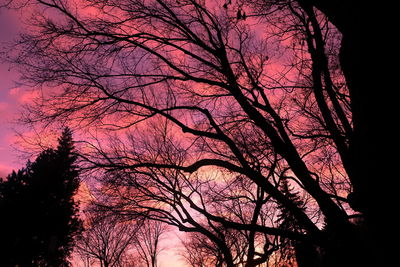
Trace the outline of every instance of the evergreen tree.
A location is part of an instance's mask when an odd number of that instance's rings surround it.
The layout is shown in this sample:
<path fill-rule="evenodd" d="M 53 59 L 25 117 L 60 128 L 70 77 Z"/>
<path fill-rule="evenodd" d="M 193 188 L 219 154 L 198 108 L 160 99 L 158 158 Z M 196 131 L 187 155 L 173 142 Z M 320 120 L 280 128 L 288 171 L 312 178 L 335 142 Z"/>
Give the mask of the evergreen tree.
<path fill-rule="evenodd" d="M 284 238 L 280 238 L 281 248 L 281 254 L 284 260 L 289 263 L 293 263 L 293 261 L 296 261 L 298 267 L 312 267 L 319 266 L 319 261 L 320 256 L 315 246 L 309 242 L 305 241 L 297 241 L 291 240 Z M 279 228 L 299 233 L 304 233 L 304 231 L 299 225 L 294 216 L 282 205 L 277 205 L 281 212 L 278 218 Z M 305 203 L 300 195 L 292 188 L 290 186 L 287 179 L 283 179 L 280 187 L 281 190 L 288 199 L 292 201 L 296 206 L 305 211 L 306 210 Z"/>
<path fill-rule="evenodd" d="M 301 232 L 301 229 L 298 224 L 294 216 L 288 211 L 286 207 L 282 205 L 278 205 L 278 207 L 281 212 L 279 216 L 278 217 L 278 221 L 280 224 L 280 228 L 293 231 L 296 232 Z M 283 194 L 297 206 L 303 210 L 305 210 L 305 204 L 300 195 L 291 188 L 290 187 L 288 182 L 287 179 L 283 179 L 280 184 L 280 188 Z"/>
<path fill-rule="evenodd" d="M 78 172 L 75 165 L 76 157 L 73 153 L 74 149 L 71 130 L 65 128 L 59 140 L 57 149 L 48 149 L 42 152 L 33 163 L 29 162 L 25 168 L 8 176 L 6 180 L 0 183 L 0 208 L 2 212 L 0 250 L 0 254 L 4 254 L 1 258 L 1 266 L 68 266 L 67 258 L 70 254 L 73 246 L 74 236 L 81 230 L 81 222 L 78 216 L 78 204 L 72 199 L 79 186 Z"/>

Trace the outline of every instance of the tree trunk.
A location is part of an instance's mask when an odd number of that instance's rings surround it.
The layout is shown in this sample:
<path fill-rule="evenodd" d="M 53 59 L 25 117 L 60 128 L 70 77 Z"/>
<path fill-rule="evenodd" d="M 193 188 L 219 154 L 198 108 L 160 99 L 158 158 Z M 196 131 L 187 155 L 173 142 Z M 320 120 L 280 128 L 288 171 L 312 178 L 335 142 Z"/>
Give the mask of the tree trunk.
<path fill-rule="evenodd" d="M 388 146 L 393 146 L 391 139 L 388 135 L 390 131 L 385 132 L 387 126 L 383 119 L 391 115 L 386 111 L 379 108 L 376 104 L 382 97 L 383 86 L 385 78 L 379 79 L 378 83 L 370 78 L 370 75 L 379 77 L 377 69 L 368 58 L 374 53 L 380 53 L 380 51 L 367 51 L 374 39 L 379 39 L 379 36 L 375 35 L 369 24 L 378 24 L 377 20 L 364 9 L 369 3 L 353 0 L 297 0 L 302 5 L 312 5 L 324 13 L 332 24 L 342 33 L 342 39 L 339 57 L 342 70 L 350 93 L 351 101 L 353 129 L 353 135 L 350 141 L 350 155 L 352 168 L 350 177 L 353 188 L 352 192 L 348 197 L 349 203 L 353 209 L 362 213 L 365 219 L 365 230 L 361 241 L 365 250 L 358 252 L 365 254 L 360 257 L 368 258 L 370 263 L 374 261 L 377 267 L 385 265 L 389 262 L 391 247 L 390 242 L 385 242 L 384 237 L 391 234 L 393 228 L 389 227 L 393 211 L 391 207 L 391 186 L 393 175 L 385 175 L 384 171 L 388 172 L 387 167 L 389 158 L 385 150 Z M 382 138 L 382 131 L 385 138 Z M 359 264 L 354 266 L 363 266 Z M 384 214 L 386 218 L 382 218 Z"/>

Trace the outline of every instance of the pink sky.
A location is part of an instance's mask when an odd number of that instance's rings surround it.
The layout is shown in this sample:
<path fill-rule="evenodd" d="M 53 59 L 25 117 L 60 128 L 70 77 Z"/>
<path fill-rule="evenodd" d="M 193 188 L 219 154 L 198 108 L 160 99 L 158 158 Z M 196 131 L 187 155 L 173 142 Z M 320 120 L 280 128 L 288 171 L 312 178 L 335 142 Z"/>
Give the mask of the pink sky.
<path fill-rule="evenodd" d="M 14 139 L 14 132 L 12 129 L 14 126 L 13 122 L 17 115 L 22 102 L 28 99 L 22 99 L 23 95 L 23 90 L 16 86 L 16 81 L 18 81 L 18 76 L 16 72 L 10 69 L 10 67 L 6 64 L 0 64 L 0 143 L 0 177 L 3 177 L 10 173 L 12 169 L 17 169 L 23 166 L 25 162 L 18 161 L 17 152 L 12 147 L 11 145 Z M 11 41 L 16 37 L 20 27 L 18 22 L 17 13 L 1 9 L 0 12 L 0 49 L 4 46 L 3 42 L 7 42 Z"/>

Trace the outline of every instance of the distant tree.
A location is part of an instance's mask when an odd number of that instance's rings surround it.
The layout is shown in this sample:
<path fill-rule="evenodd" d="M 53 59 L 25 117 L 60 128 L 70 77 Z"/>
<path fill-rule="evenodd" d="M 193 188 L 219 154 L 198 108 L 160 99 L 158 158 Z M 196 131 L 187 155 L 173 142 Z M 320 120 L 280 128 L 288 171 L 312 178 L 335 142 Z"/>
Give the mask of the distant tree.
<path fill-rule="evenodd" d="M 0 182 L 0 208 L 2 212 L 0 249 L 2 256 L 0 266 L 68 266 L 68 258 L 74 245 L 74 236 L 81 230 L 81 222 L 78 216 L 78 204 L 73 198 L 79 186 L 78 172 L 74 164 L 76 157 L 73 153 L 74 148 L 71 131 L 66 127 L 58 141 L 57 149 L 48 149 L 42 152 L 33 163 L 28 162 L 26 167 L 8 176 L 5 181 Z"/>
<path fill-rule="evenodd" d="M 158 261 L 158 257 L 160 253 L 163 249 L 160 244 L 161 239 L 168 229 L 167 225 L 163 223 L 158 221 L 146 220 L 139 228 L 134 240 L 135 240 L 135 246 L 137 253 L 138 259 L 140 263 L 140 266 L 151 267 L 155 267 L 159 266 Z"/>
<path fill-rule="evenodd" d="M 127 253 L 133 246 L 135 235 L 137 231 L 137 226 L 131 223 L 123 222 L 119 222 L 116 217 L 110 216 L 105 216 L 98 214 L 88 212 L 85 221 L 86 225 L 85 230 L 77 239 L 76 250 L 83 260 L 88 260 L 93 263 L 95 262 L 99 263 L 101 267 L 109 267 L 126 266 L 124 264 L 127 259 Z"/>
<path fill-rule="evenodd" d="M 180 254 L 184 260 L 189 266 L 194 267 L 218 266 L 222 266 L 223 258 L 223 254 L 215 244 L 208 239 L 204 238 L 201 234 L 197 233 L 189 233 L 182 241 L 183 249 Z"/>
<path fill-rule="evenodd" d="M 77 237 L 76 250 L 77 254 L 81 257 L 82 261 L 91 264 L 98 264 L 102 267 L 116 267 L 127 266 L 154 267 L 158 267 L 158 255 L 163 249 L 160 245 L 161 239 L 169 227 L 162 222 L 143 219 L 144 218 L 137 218 L 133 220 L 127 220 L 122 216 L 102 209 L 93 202 L 89 206 L 85 212 L 85 230 Z"/>

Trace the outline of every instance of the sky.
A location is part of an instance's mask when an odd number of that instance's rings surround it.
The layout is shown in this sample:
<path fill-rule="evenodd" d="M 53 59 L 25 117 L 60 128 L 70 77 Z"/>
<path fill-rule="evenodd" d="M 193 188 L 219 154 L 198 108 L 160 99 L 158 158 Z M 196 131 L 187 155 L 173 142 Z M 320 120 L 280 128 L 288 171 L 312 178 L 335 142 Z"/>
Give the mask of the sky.
<path fill-rule="evenodd" d="M 9 65 L 0 62 L 0 177 L 5 177 L 13 169 L 17 169 L 23 166 L 25 164 L 18 157 L 18 153 L 13 145 L 15 138 L 15 133 L 13 129 L 15 127 L 15 123 L 18 113 L 22 106 L 22 103 L 28 99 L 24 98 L 24 93 L 22 89 L 17 86 L 18 82 L 18 75 L 15 70 L 11 70 Z M 9 42 L 16 38 L 21 28 L 18 22 L 18 13 L 0 8 L 0 48 L 4 47 L 4 42 Z"/>

